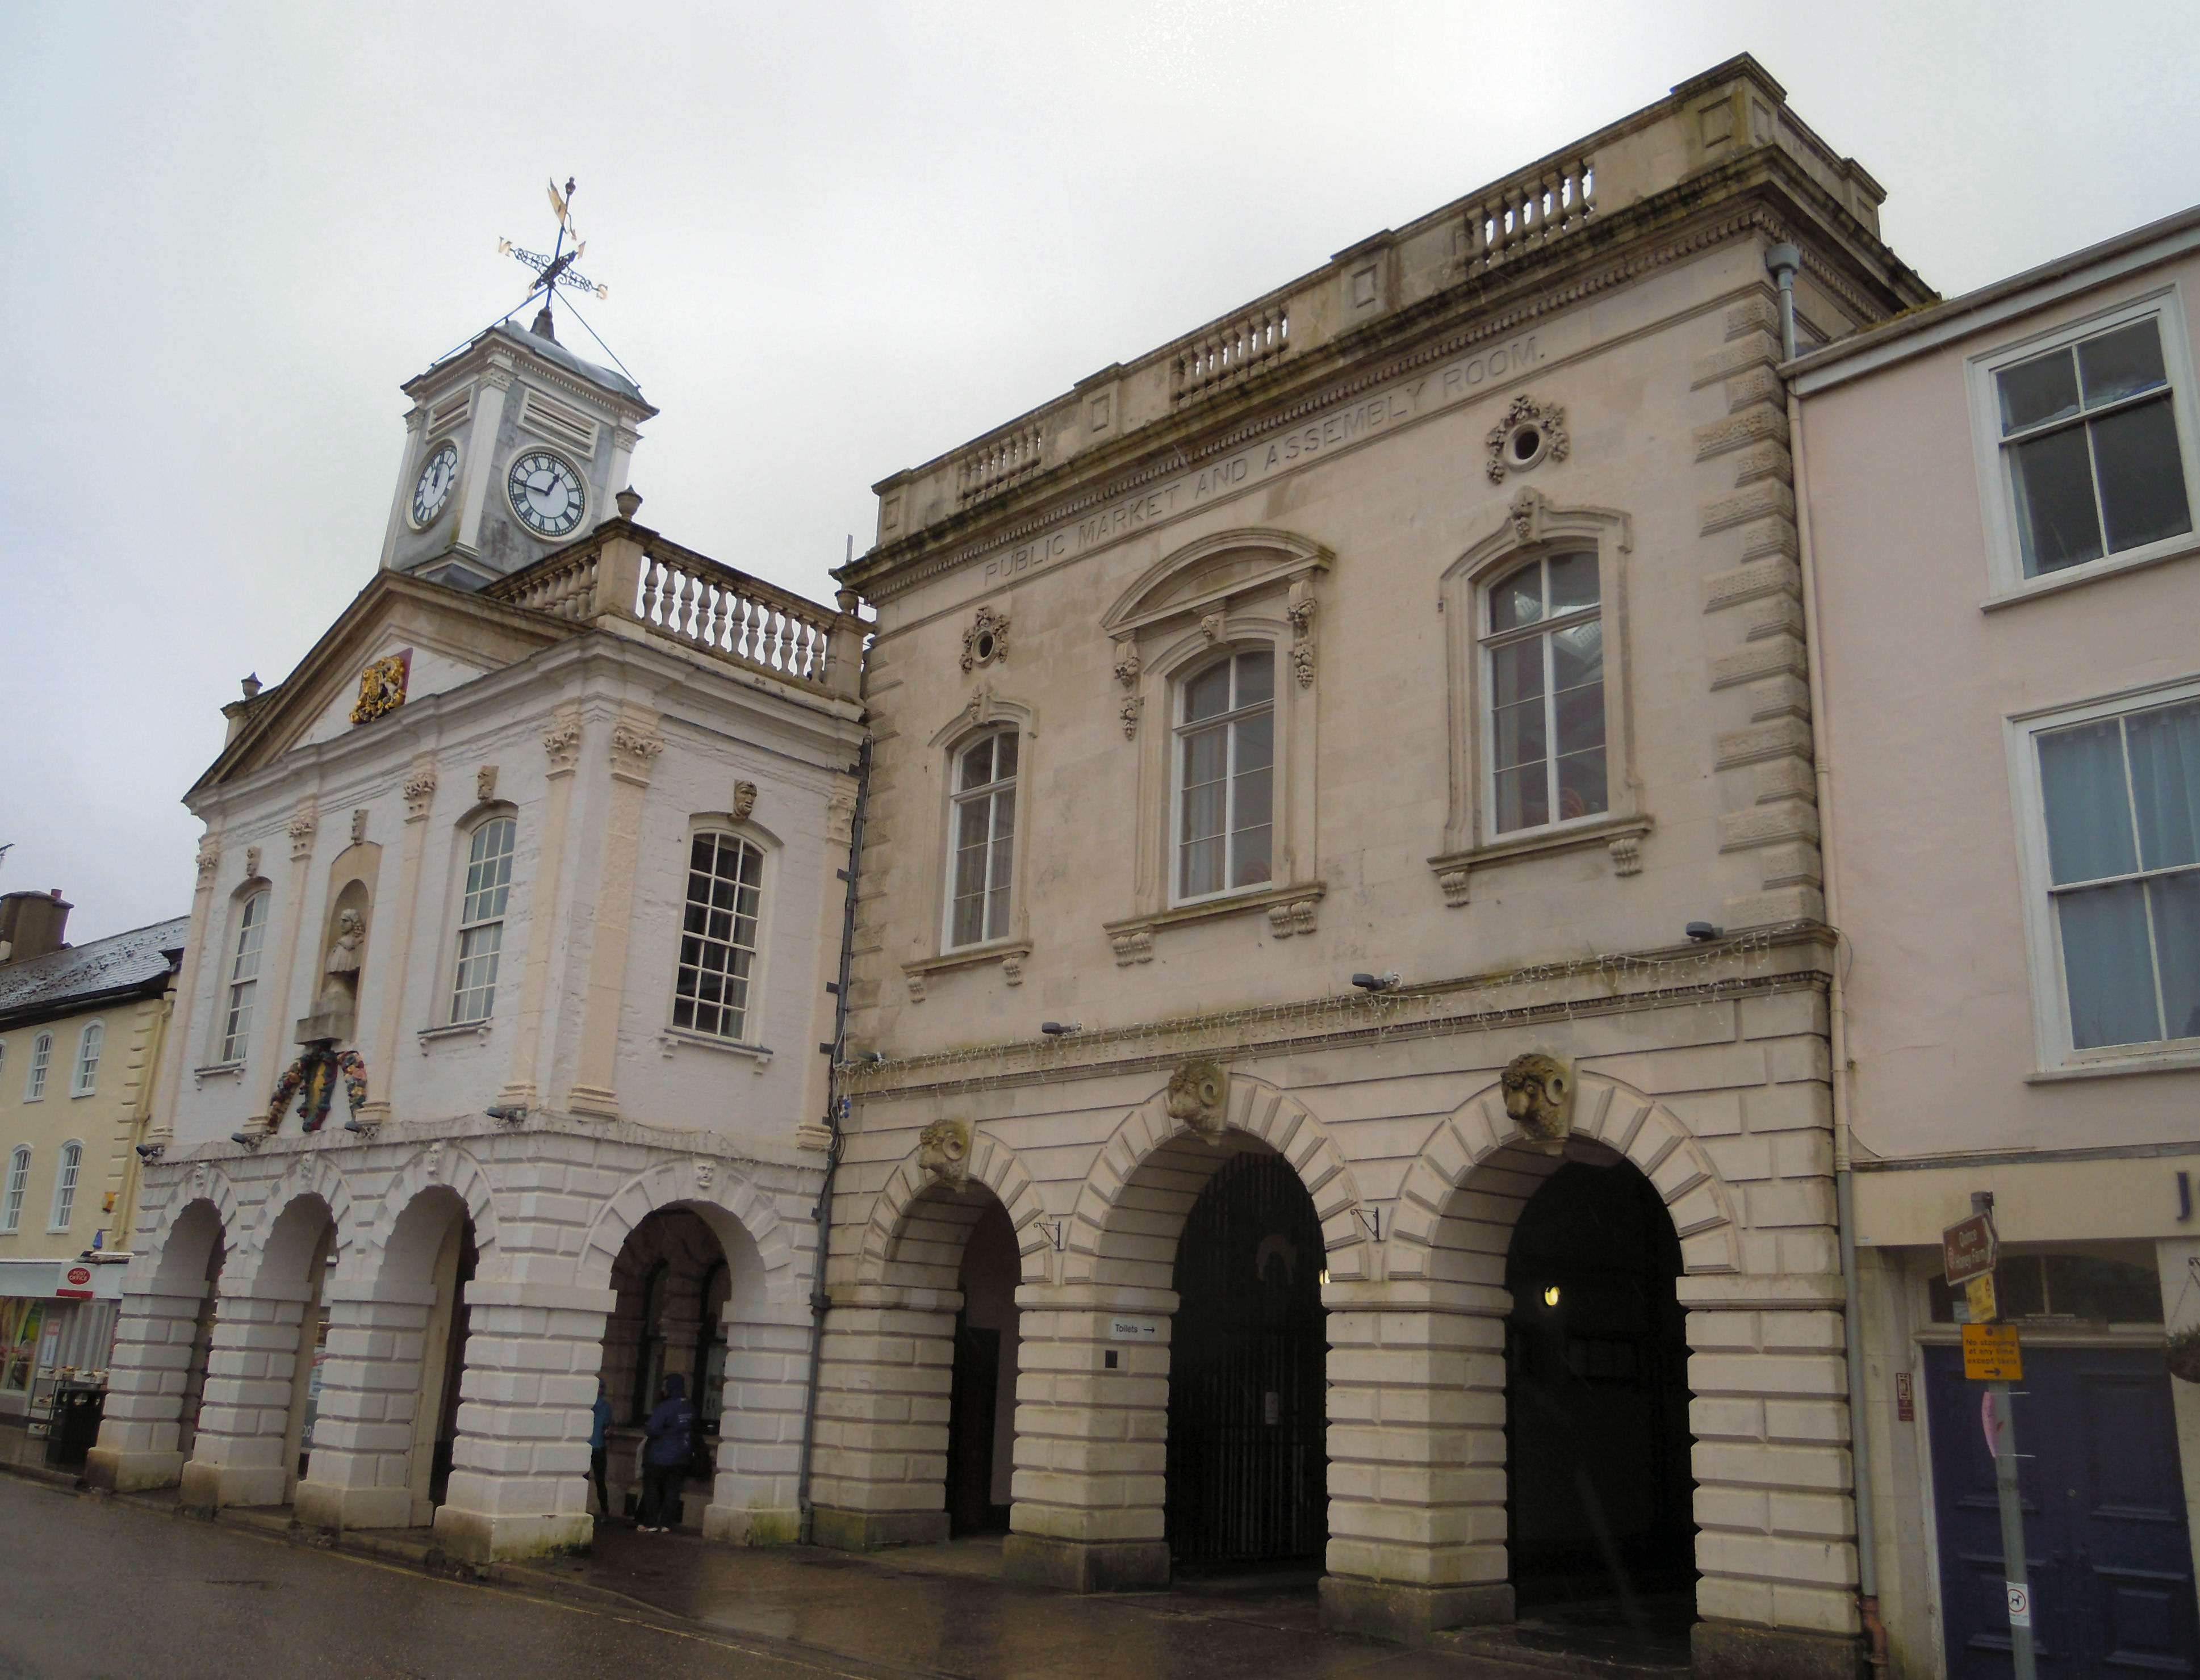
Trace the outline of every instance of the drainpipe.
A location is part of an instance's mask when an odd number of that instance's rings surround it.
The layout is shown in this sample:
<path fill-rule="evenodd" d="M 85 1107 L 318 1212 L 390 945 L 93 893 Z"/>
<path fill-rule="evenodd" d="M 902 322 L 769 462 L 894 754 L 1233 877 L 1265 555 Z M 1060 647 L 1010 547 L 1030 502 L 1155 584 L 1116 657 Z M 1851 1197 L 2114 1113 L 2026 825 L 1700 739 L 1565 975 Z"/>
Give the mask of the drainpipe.
<path fill-rule="evenodd" d="M 828 1099 L 824 1121 L 829 1134 L 826 1170 L 815 1213 L 817 1233 L 816 1272 L 810 1299 L 812 1320 L 798 1486 L 799 1543 L 811 1543 L 815 1513 L 810 1493 L 824 1321 L 832 1303 L 825 1281 L 835 1177 L 844 1148 L 840 1070 L 845 1062 L 846 1018 L 857 897 L 857 882 L 864 830 L 873 742 L 867 735 L 861 745 L 856 772 L 857 785 L 846 866 L 839 874 L 846 885 L 835 995 L 834 1040 L 823 1048 L 829 1053 Z"/>
<path fill-rule="evenodd" d="M 1846 1362 L 1851 1419 L 1853 1506 L 1856 1518 L 1860 1618 L 1868 1639 L 1867 1660 L 1880 1680 L 1888 1672 L 1887 1636 L 1880 1616 L 1875 1503 L 1865 1414 L 1866 1379 L 1860 1280 L 1856 1253 L 1852 1131 L 1838 876 L 1831 864 L 1835 854 L 1820 604 L 1815 563 L 1801 407 L 1791 383 L 1787 395 L 1805 622 L 1807 679 L 1826 917 L 1836 941 L 1828 988 L 1830 1083 L 1839 1253 L 1844 1290 Z M 1796 354 L 1793 281 L 1802 260 L 1795 245 L 1782 243 L 1769 249 L 1765 260 L 1780 289 L 1783 352 L 1791 362 Z"/>

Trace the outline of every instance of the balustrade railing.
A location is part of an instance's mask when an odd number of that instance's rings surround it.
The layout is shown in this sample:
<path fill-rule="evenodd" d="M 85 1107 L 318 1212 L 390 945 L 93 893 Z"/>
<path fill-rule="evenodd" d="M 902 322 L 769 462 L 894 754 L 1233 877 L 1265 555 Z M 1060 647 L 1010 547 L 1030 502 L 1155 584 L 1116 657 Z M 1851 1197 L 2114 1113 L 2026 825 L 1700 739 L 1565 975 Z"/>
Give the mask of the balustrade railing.
<path fill-rule="evenodd" d="M 1583 157 L 1524 173 L 1495 187 L 1467 207 L 1462 248 L 1469 268 L 1494 266 L 1525 249 L 1583 226 L 1594 213 L 1594 167 L 1589 158 Z"/>
<path fill-rule="evenodd" d="M 959 503 L 974 500 L 1037 474 L 1044 462 L 1044 431 L 1039 423 L 1025 423 L 981 442 L 960 458 L 957 471 L 957 495 Z"/>
<path fill-rule="evenodd" d="M 1216 331 L 1201 335 L 1177 353 L 1171 369 L 1172 400 L 1182 402 L 1243 376 L 1284 355 L 1290 346 L 1289 309 L 1281 304 L 1254 311 Z"/>
<path fill-rule="evenodd" d="M 486 593 L 509 604 L 570 620 L 586 620 L 595 613 L 600 548 L 594 547 L 559 557 L 519 572 L 490 587 Z"/>

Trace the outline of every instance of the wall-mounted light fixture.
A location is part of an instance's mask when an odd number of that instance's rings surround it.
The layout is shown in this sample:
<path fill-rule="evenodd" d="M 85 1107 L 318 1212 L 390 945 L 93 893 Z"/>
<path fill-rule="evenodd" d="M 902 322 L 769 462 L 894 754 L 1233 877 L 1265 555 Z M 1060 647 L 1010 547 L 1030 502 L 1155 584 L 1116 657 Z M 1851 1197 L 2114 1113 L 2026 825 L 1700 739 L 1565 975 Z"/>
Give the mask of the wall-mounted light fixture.
<path fill-rule="evenodd" d="M 1081 1023 L 1063 1024 L 1052 1021 L 1042 1023 L 1040 1029 L 1042 1033 L 1051 1037 L 1059 1037 L 1076 1034 L 1082 1030 Z"/>
<path fill-rule="evenodd" d="M 1351 984 L 1372 994 L 1390 990 L 1401 983 L 1401 974 L 1395 971 L 1390 971 L 1382 974 L 1362 972 L 1354 974 L 1351 978 Z"/>

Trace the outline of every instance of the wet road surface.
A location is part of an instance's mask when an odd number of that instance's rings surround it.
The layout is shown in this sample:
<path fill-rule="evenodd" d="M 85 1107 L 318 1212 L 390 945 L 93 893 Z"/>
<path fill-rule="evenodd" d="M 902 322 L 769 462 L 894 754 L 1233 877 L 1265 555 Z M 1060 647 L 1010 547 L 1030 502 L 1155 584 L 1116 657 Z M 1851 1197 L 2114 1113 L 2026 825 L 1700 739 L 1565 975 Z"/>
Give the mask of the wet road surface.
<path fill-rule="evenodd" d="M 0 1623 L 0 1680 L 291 1680 L 325 1676 L 354 1680 L 902 1680 L 916 1675 L 986 1680 L 1119 1676 L 1141 1680 L 1517 1680 L 1525 1671 L 1442 1652 L 1414 1653 L 1319 1634 L 1312 1597 L 1300 1584 L 1268 1582 L 1119 1598 L 1080 1598 L 1003 1584 L 986 1548 L 927 1548 L 892 1565 L 822 1551 L 740 1551 L 679 1536 L 602 1535 L 593 1555 L 522 1572 L 519 1584 L 464 1583 L 0 1476 L 0 1577 L 10 1588 Z"/>

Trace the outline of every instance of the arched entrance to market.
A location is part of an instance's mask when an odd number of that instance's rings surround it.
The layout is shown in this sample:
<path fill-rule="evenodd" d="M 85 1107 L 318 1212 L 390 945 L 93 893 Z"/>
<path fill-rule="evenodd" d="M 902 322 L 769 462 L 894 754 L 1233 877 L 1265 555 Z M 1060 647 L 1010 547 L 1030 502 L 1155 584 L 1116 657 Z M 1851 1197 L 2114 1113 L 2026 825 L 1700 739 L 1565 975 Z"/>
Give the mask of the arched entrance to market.
<path fill-rule="evenodd" d="M 383 1274 L 395 1282 L 432 1286 L 433 1297 L 424 1329 L 407 1472 L 414 1525 L 425 1525 L 446 1499 L 454 1463 L 469 1319 L 465 1291 L 477 1273 L 477 1254 L 474 1222 L 464 1198 L 448 1186 L 435 1186 L 414 1196 L 395 1222 L 386 1249 Z"/>
<path fill-rule="evenodd" d="M 279 1502 L 290 1504 L 310 1461 L 320 1360 L 325 1357 L 328 1326 L 328 1280 L 336 1257 L 336 1226 L 329 1204 L 317 1193 L 294 1197 L 272 1223 L 251 1292 L 275 1300 L 300 1300 L 294 1356 L 290 1366 L 280 1461 L 284 1473 Z"/>
<path fill-rule="evenodd" d="M 956 1321 L 945 1489 L 951 1536 L 1008 1531 L 1014 1461 L 1016 1380 L 1020 1341 L 1015 1291 L 1021 1275 L 1015 1234 L 1002 1203 L 980 1186 L 964 1193 L 978 1205 L 962 1245 L 956 1283 L 963 1302 Z"/>

